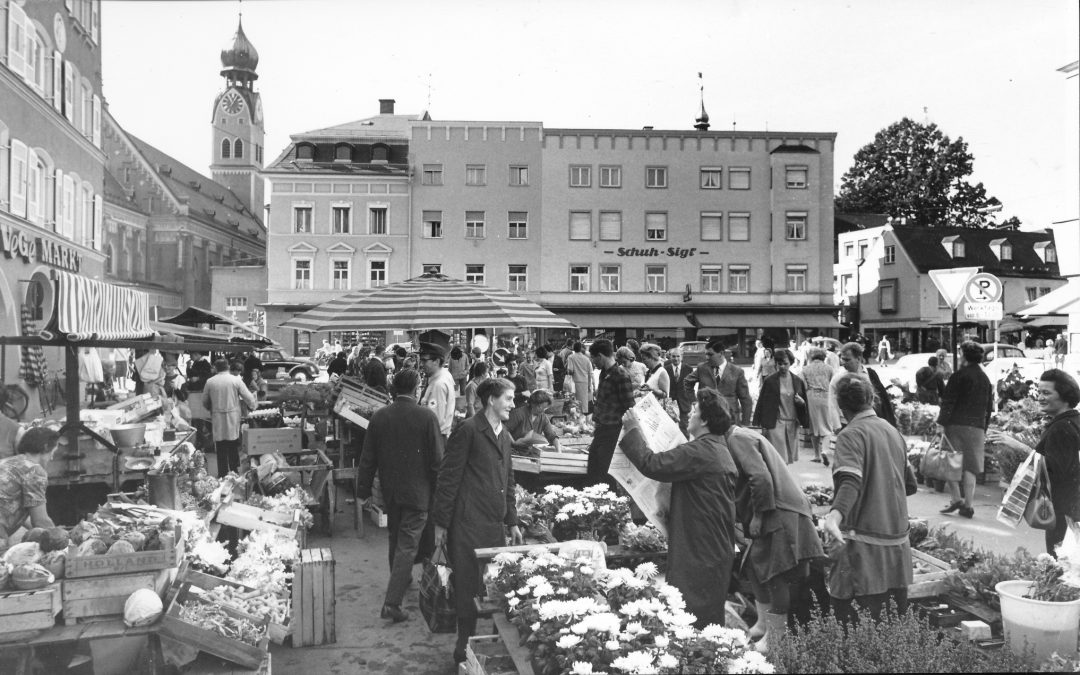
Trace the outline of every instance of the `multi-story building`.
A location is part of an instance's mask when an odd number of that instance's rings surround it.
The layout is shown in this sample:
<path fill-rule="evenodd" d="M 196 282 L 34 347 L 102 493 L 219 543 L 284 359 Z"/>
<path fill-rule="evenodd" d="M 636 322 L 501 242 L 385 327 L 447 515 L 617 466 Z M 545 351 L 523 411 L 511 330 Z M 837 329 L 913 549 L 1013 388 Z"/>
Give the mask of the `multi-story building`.
<path fill-rule="evenodd" d="M 918 352 L 926 350 L 928 344 L 948 344 L 953 311 L 928 275 L 931 270 L 976 267 L 1001 279 L 1003 283 L 1003 311 L 1008 315 L 1065 283 L 1059 271 L 1057 250 L 1052 232 L 1027 232 L 986 229 L 940 227 L 917 227 L 891 224 L 838 234 L 838 260 L 834 266 L 835 302 L 858 310 L 861 331 L 871 345 L 886 334 L 894 347 Z M 957 319 L 966 332 L 982 340 L 993 340 L 989 323 L 967 321 L 961 308 Z"/>
<path fill-rule="evenodd" d="M 788 339 L 837 327 L 829 282 L 833 243 L 832 182 L 834 133 L 708 132 L 707 118 L 688 131 L 545 129 L 540 122 L 434 121 L 425 115 L 397 116 L 385 108 L 380 116 L 298 136 L 267 172 L 271 180 L 269 326 L 273 336 L 287 343 L 290 337 L 273 333 L 280 321 L 351 288 L 363 288 L 434 271 L 519 293 L 570 319 L 590 334 L 674 341 L 718 337 L 744 352 L 763 331 Z M 338 227 L 341 210 L 362 209 L 370 223 L 376 184 L 396 219 L 377 236 Z M 377 137 L 396 158 L 379 168 L 365 162 L 366 150 Z M 377 275 L 370 263 L 384 257 L 387 276 Z M 364 277 L 357 284 L 351 267 L 361 261 Z"/>
<path fill-rule="evenodd" d="M 266 235 L 260 215 L 263 209 L 262 164 L 263 117 L 260 97 L 253 87 L 258 56 L 240 25 L 221 57 L 225 87 L 213 103 L 212 181 L 151 144 L 126 132 L 107 109 L 105 113 L 104 145 L 107 157 L 104 251 L 106 278 L 114 283 L 134 286 L 150 294 L 152 312 L 163 319 L 190 305 L 219 310 L 211 305 L 211 267 L 265 259 Z"/>
<path fill-rule="evenodd" d="M 103 272 L 102 229 L 105 156 L 102 147 L 100 0 L 41 0 L 33 2 L 0 0 L 0 253 L 0 335 L 20 335 L 22 310 L 40 329 L 53 303 L 51 271 L 61 270 L 100 280 Z M 19 349 L 8 349 L 3 369 L 13 381 L 19 368 Z M 52 364 L 64 363 L 58 350 L 47 350 L 46 359 Z"/>

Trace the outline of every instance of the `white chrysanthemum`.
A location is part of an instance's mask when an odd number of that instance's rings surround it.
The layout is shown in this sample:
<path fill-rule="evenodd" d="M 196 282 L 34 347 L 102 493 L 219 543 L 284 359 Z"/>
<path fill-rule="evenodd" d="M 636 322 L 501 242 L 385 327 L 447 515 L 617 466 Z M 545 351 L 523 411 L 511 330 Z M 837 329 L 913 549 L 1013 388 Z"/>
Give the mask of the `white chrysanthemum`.
<path fill-rule="evenodd" d="M 521 596 L 525 596 L 529 595 L 530 591 L 530 590 L 527 586 L 518 589 L 517 594 Z"/>
<path fill-rule="evenodd" d="M 533 590 L 533 596 L 537 598 L 541 598 L 555 594 L 554 593 L 554 589 L 551 584 L 545 581 L 536 586 Z"/>
<path fill-rule="evenodd" d="M 734 660 L 729 663 L 727 672 L 733 674 L 771 674 L 775 672 L 775 668 L 772 664 L 767 662 L 765 658 L 761 653 L 754 651 L 747 651 L 739 658 Z"/>
<path fill-rule="evenodd" d="M 615 660 L 612 664 L 613 667 L 624 672 L 639 675 L 644 675 L 648 673 L 655 673 L 657 670 L 655 665 L 653 656 L 647 652 L 639 650 L 628 654 Z"/>
<path fill-rule="evenodd" d="M 612 510 L 610 505 L 604 504 L 599 507 L 598 511 L 603 514 L 609 513 Z"/>
<path fill-rule="evenodd" d="M 573 579 L 574 575 L 573 571 L 572 570 L 568 570 L 564 572 L 563 572 L 561 576 L 563 578 L 568 580 Z"/>
<path fill-rule="evenodd" d="M 731 646 L 729 647 L 746 649 L 749 645 L 749 639 L 744 631 L 737 629 L 729 628 L 715 624 L 708 624 L 701 632 L 701 636 L 716 643 Z"/>
<path fill-rule="evenodd" d="M 556 589 L 556 594 L 559 595 L 569 595 L 570 591 L 570 589 L 563 587 L 559 587 L 561 588 Z"/>
<path fill-rule="evenodd" d="M 554 516 L 555 520 L 561 522 L 568 521 L 570 517 L 567 513 L 560 511 Z"/>
<path fill-rule="evenodd" d="M 502 552 L 493 557 L 493 562 L 498 565 L 504 565 L 517 563 L 521 559 L 521 555 L 519 553 L 507 552 Z"/>
<path fill-rule="evenodd" d="M 537 569 L 538 565 L 532 558 L 527 558 L 521 561 L 520 568 L 521 572 L 525 574 L 530 574 Z"/>
<path fill-rule="evenodd" d="M 651 579 L 659 575 L 659 570 L 656 564 L 652 562 L 644 562 L 639 564 L 634 571 L 635 576 L 641 579 Z"/>
<path fill-rule="evenodd" d="M 533 632 L 535 632 L 539 630 L 541 626 L 541 622 L 538 621 L 533 623 L 530 627 Z"/>
<path fill-rule="evenodd" d="M 658 635 L 654 638 L 654 642 L 657 647 L 661 649 L 666 649 L 670 643 L 670 639 L 665 635 Z"/>
<path fill-rule="evenodd" d="M 584 620 L 589 629 L 601 633 L 606 633 L 613 637 L 619 635 L 622 627 L 620 618 L 614 613 L 609 611 L 588 615 Z"/>
<path fill-rule="evenodd" d="M 594 675 L 593 667 L 591 662 L 575 661 L 572 666 L 570 671 L 570 675 Z"/>
<path fill-rule="evenodd" d="M 639 635 L 644 634 L 648 632 L 639 621 L 632 621 L 627 624 L 625 629 L 628 634 L 635 637 Z"/>
<path fill-rule="evenodd" d="M 521 602 L 519 598 L 515 597 L 513 597 L 508 600 L 508 605 L 510 608 L 514 608 L 518 606 Z"/>
<path fill-rule="evenodd" d="M 671 654 L 667 653 L 659 655 L 658 661 L 658 665 L 663 668 L 673 669 L 678 667 L 679 662 L 677 658 Z"/>
<path fill-rule="evenodd" d="M 556 646 L 562 649 L 570 649 L 572 648 L 581 642 L 581 638 L 576 635 L 564 635 L 556 642 Z"/>
<path fill-rule="evenodd" d="M 590 629 L 584 620 L 574 624 L 570 627 L 570 631 L 578 635 L 583 635 Z"/>
<path fill-rule="evenodd" d="M 613 639 L 606 641 L 604 647 L 609 651 L 618 651 L 620 648 L 620 644 L 617 640 Z"/>
<path fill-rule="evenodd" d="M 534 587 L 542 583 L 546 583 L 546 578 L 541 575 L 533 575 L 527 579 L 525 583 L 527 587 Z"/>
<path fill-rule="evenodd" d="M 673 633 L 676 638 L 680 640 L 688 640 L 693 638 L 696 633 L 692 627 L 684 626 L 678 626 L 673 629 Z"/>
<path fill-rule="evenodd" d="M 589 565 L 583 565 L 579 568 L 581 573 L 587 575 L 591 575 L 595 572 L 593 568 Z"/>

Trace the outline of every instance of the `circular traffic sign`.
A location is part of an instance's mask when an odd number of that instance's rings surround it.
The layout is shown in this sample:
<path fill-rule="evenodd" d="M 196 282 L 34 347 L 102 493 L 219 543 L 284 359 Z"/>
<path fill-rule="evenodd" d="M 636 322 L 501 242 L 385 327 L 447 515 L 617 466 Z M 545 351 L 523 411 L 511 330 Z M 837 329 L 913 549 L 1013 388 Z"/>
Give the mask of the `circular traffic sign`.
<path fill-rule="evenodd" d="M 968 301 L 974 303 L 980 303 L 997 302 L 1001 299 L 1003 291 L 1002 283 L 999 278 L 992 274 L 986 273 L 979 273 L 972 276 L 965 285 L 965 294 Z"/>

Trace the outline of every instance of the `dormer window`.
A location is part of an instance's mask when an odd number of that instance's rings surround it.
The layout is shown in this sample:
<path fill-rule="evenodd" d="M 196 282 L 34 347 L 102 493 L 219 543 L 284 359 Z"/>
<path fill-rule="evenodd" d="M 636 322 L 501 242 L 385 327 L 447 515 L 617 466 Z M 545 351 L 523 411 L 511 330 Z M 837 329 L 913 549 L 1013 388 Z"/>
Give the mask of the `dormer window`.
<path fill-rule="evenodd" d="M 372 163 L 386 163 L 389 159 L 389 147 L 381 144 L 372 145 Z"/>
<path fill-rule="evenodd" d="M 995 239 L 990 241 L 990 245 L 991 249 L 1000 261 L 1012 261 L 1012 247 L 1007 239 L 1001 238 L 1003 239 Z"/>
<path fill-rule="evenodd" d="M 1033 243 L 1033 248 L 1043 262 L 1048 264 L 1057 262 L 1056 249 L 1052 242 L 1045 241 Z"/>
<path fill-rule="evenodd" d="M 342 162 L 347 162 L 352 160 L 352 147 L 346 143 L 341 143 L 336 145 L 335 150 L 335 161 Z"/>
<path fill-rule="evenodd" d="M 305 143 L 303 144 L 298 144 L 296 150 L 297 159 L 301 161 L 312 161 L 314 157 L 314 146 L 310 144 Z"/>
<path fill-rule="evenodd" d="M 963 241 L 958 235 L 942 238 L 942 243 L 946 250 L 953 259 L 965 257 L 965 245 Z"/>

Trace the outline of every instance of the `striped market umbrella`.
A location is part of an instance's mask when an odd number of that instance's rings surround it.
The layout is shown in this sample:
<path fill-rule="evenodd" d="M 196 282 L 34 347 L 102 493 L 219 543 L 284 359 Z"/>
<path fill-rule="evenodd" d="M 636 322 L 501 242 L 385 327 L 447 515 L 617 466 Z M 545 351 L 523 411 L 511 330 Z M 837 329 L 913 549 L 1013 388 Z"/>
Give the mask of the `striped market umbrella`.
<path fill-rule="evenodd" d="M 47 364 L 43 349 L 40 345 L 28 345 L 20 347 L 21 357 L 19 371 L 19 377 L 25 381 L 28 386 L 35 387 L 43 383 L 47 374 Z M 23 304 L 21 308 L 21 327 L 23 336 L 32 336 L 38 334 L 32 318 L 30 305 Z"/>
<path fill-rule="evenodd" d="M 396 330 L 415 331 L 440 330 L 475 327 L 494 328 L 574 328 L 573 324 L 528 300 L 509 292 L 451 278 L 441 274 L 429 273 L 421 276 L 381 287 L 353 292 L 323 303 L 283 323 L 280 327 L 313 332 L 367 330 Z"/>

